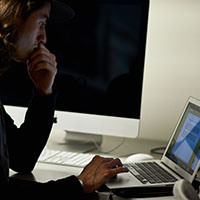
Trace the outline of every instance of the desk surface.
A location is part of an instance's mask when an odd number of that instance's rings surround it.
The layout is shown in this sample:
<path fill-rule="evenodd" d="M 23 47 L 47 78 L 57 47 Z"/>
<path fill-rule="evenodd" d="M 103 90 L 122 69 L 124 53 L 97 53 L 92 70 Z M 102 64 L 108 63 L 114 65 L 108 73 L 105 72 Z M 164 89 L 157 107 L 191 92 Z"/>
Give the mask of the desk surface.
<path fill-rule="evenodd" d="M 46 182 L 50 180 L 55 180 L 66 177 L 72 175 L 79 175 L 82 170 L 81 168 L 72 167 L 66 166 L 41 163 L 37 162 L 36 166 L 31 175 L 20 175 L 11 170 L 10 172 L 10 176 L 21 179 L 37 181 L 38 182 Z M 148 149 L 155 147 L 159 147 L 166 144 L 162 143 L 158 143 L 150 141 L 138 140 L 141 142 L 139 143 L 134 141 L 128 140 L 121 146 L 121 147 L 113 152 L 111 153 L 114 153 L 108 156 L 117 156 L 121 157 L 123 155 L 134 153 L 142 152 L 145 153 L 150 153 Z M 64 145 L 64 139 L 63 141 L 64 136 L 63 133 L 57 132 L 52 132 L 51 136 L 49 139 L 47 144 L 48 148 L 71 151 L 72 149 Z M 113 145 L 116 145 L 111 137 L 109 142 L 108 137 L 102 145 L 104 149 L 108 148 L 106 145 L 109 144 L 109 148 Z M 107 199 L 106 194 L 100 194 L 98 199 L 102 200 Z M 162 197 L 163 200 L 172 200 L 175 198 L 171 197 Z M 117 138 L 116 137 L 115 143 L 119 143 L 121 139 Z M 112 198 L 118 200 L 123 200 L 123 198 L 117 197 Z M 161 199 L 160 197 L 158 198 L 149 198 L 147 199 L 156 200 Z M 90 153 L 99 153 L 101 152 L 96 152 L 94 151 Z M 139 150 L 142 149 L 141 151 Z"/>

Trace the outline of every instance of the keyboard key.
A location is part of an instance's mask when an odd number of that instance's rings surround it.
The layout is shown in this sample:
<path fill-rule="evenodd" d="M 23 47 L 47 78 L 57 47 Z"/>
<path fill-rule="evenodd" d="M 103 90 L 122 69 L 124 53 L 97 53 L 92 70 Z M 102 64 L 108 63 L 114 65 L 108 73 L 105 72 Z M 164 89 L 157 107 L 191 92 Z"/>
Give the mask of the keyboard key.
<path fill-rule="evenodd" d="M 178 180 L 155 162 L 143 162 L 141 163 L 133 163 L 125 164 L 125 165 L 134 176 L 140 181 L 144 184 L 145 184 L 148 182 L 152 184 L 157 183 L 161 183 L 174 182 Z"/>

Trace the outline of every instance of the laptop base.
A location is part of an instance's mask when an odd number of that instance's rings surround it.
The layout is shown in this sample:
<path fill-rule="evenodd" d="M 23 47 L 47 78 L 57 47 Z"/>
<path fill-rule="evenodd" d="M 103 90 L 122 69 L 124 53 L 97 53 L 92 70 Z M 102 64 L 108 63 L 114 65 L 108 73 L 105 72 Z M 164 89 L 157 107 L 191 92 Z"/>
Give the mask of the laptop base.
<path fill-rule="evenodd" d="M 136 187 L 128 188 L 112 189 L 112 192 L 116 195 L 121 197 L 130 198 L 134 198 L 151 197 L 155 197 L 168 196 L 172 196 L 173 194 L 173 185 L 171 186 L 165 186 L 147 187 Z"/>

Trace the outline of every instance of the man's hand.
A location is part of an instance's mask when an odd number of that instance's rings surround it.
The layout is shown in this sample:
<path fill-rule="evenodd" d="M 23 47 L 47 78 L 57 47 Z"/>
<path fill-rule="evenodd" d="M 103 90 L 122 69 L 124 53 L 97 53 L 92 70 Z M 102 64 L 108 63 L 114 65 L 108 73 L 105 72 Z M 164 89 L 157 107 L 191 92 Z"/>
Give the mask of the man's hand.
<path fill-rule="evenodd" d="M 124 167 L 119 159 L 108 158 L 104 158 L 99 156 L 95 156 L 91 162 L 86 166 L 82 172 L 78 177 L 79 179 L 83 181 L 84 188 L 84 192 L 86 193 L 90 193 L 94 191 L 104 184 L 107 181 L 118 174 L 119 173 L 128 172 L 128 169 Z"/>
<path fill-rule="evenodd" d="M 51 54 L 48 49 L 43 45 L 45 44 L 40 43 L 37 49 L 33 51 L 28 60 L 27 63 L 29 75 L 33 82 L 37 90 L 43 95 L 50 95 L 52 92 L 52 88 L 57 70 L 56 65 L 57 67 L 56 59 L 55 55 Z"/>

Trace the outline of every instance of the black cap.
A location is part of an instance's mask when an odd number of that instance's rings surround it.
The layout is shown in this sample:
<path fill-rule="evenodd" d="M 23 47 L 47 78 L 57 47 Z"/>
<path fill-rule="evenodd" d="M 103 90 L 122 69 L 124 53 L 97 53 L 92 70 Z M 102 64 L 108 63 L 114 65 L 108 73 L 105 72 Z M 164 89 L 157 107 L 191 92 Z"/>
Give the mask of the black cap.
<path fill-rule="evenodd" d="M 50 0 L 51 5 L 50 18 L 50 23 L 64 23 L 69 21 L 74 17 L 75 13 L 73 9 L 67 5 L 63 3 L 53 0 Z"/>

